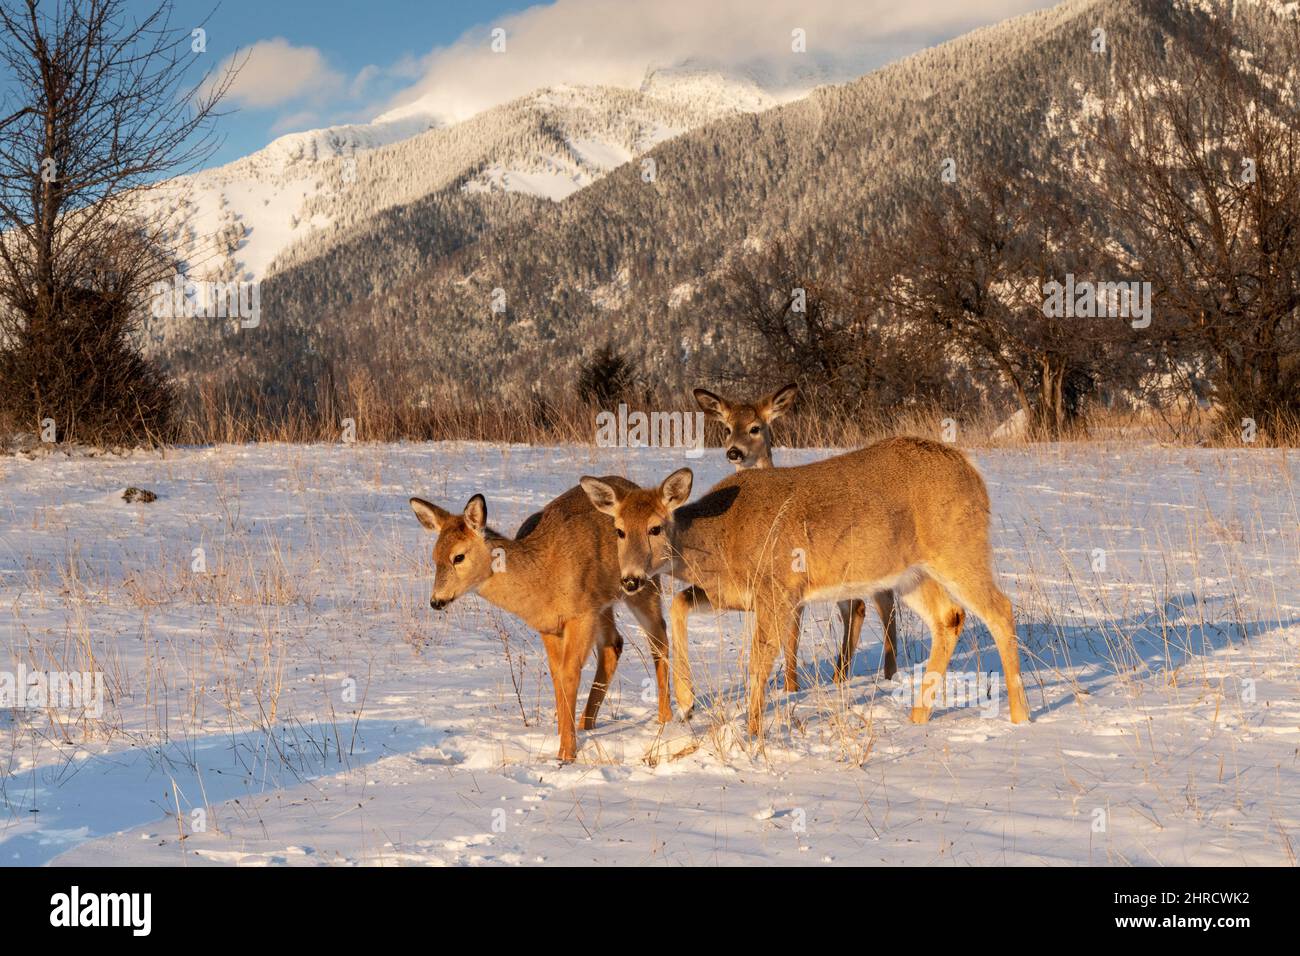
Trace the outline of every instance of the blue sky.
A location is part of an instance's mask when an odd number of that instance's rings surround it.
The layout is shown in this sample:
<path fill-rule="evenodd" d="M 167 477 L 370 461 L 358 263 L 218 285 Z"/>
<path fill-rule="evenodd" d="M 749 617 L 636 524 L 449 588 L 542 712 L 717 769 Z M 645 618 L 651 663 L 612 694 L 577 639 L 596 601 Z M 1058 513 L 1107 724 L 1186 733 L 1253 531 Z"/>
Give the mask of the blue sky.
<path fill-rule="evenodd" d="M 295 48 L 312 48 L 320 52 L 325 68 L 341 78 L 342 86 L 307 91 L 274 104 L 238 103 L 238 111 L 219 122 L 225 142 L 210 164 L 220 164 L 252 152 L 284 132 L 368 118 L 419 77 L 419 64 L 433 49 L 450 45 L 476 26 L 484 26 L 500 16 L 531 6 L 526 2 L 431 0 L 220 0 L 175 0 L 176 23 L 208 21 L 207 55 L 216 66 L 238 49 L 249 50 L 255 43 L 281 38 Z M 158 0 L 131 0 L 127 9 L 141 11 L 154 9 Z"/>
<path fill-rule="evenodd" d="M 366 122 L 396 105 L 419 100 L 422 112 L 452 123 L 543 86 L 569 82 L 637 86 L 647 69 L 689 62 L 752 70 L 769 79 L 795 75 L 813 59 L 849 69 L 854 76 L 982 25 L 1052 4 L 1052 0 L 697 0 L 559 0 L 541 5 L 497 0 L 199 0 L 174 0 L 174 24 L 187 30 L 207 18 L 207 50 L 196 56 L 196 68 L 220 67 L 239 51 L 248 59 L 217 128 L 225 140 L 208 165 L 224 163 L 257 150 L 284 133 L 350 122 Z M 791 55 L 791 29 L 806 32 L 807 57 Z M 508 55 L 490 49 L 492 28 L 507 30 Z M 155 6 L 158 0 L 124 0 L 135 15 Z"/>

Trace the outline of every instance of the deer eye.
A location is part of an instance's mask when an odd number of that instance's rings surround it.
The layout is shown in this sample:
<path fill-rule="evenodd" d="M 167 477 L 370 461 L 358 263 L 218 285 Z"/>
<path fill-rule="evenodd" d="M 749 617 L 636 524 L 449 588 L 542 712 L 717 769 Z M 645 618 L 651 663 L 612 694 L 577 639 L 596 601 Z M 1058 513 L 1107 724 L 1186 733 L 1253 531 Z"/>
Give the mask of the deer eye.
<path fill-rule="evenodd" d="M 760 434 L 761 430 L 761 426 L 754 425 L 748 432 L 752 435 L 756 435 Z"/>
<path fill-rule="evenodd" d="M 452 560 L 454 564 L 458 564 L 462 563 L 465 559 L 465 553 L 461 553 L 455 555 Z"/>
<path fill-rule="evenodd" d="M 656 525 L 648 528 L 648 533 L 653 536 L 657 536 L 661 534 L 662 530 L 662 525 Z"/>
<path fill-rule="evenodd" d="M 619 539 L 623 539 L 626 537 L 625 533 L 623 529 L 616 529 L 616 534 Z"/>

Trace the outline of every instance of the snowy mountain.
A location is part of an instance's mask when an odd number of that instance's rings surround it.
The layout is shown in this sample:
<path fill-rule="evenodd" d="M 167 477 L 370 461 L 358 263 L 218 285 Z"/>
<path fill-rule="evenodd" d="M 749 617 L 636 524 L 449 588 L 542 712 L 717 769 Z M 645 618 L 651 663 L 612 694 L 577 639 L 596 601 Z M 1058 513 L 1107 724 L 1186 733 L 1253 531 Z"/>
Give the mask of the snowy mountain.
<path fill-rule="evenodd" d="M 225 381 L 235 369 L 258 387 L 297 395 L 303 387 L 361 368 L 397 393 L 435 397 L 438 388 L 471 386 L 523 402 L 541 382 L 570 380 L 601 343 L 619 343 L 649 379 L 677 392 L 761 357 L 737 327 L 725 277 L 740 258 L 777 240 L 851 244 L 872 227 L 906 222 L 909 196 L 934 185 L 946 157 L 967 169 L 1049 170 L 1080 147 L 1096 95 L 1108 88 L 1113 61 L 1092 51 L 1093 30 L 1104 27 L 1112 50 L 1137 51 L 1139 72 L 1160 72 L 1171 37 L 1197 56 L 1201 15 L 1154 0 L 1068 0 L 1058 6 L 980 29 L 841 85 L 821 86 L 806 96 L 762 110 L 773 77 L 715 83 L 704 66 L 650 74 L 638 89 L 535 94 L 457 125 L 370 152 L 372 158 L 400 155 L 435 142 L 465 142 L 466 153 L 446 162 L 449 188 L 373 215 L 355 228 L 295 247 L 263 289 L 264 328 L 254 337 L 198 330 L 188 352 L 162 356 L 174 374 Z M 716 119 L 652 147 L 657 177 L 647 183 L 638 163 L 602 168 L 656 140 L 651 121 L 630 119 L 632 106 L 666 109 L 674 93 Z M 561 185 L 572 192 L 560 203 L 508 191 L 528 188 L 534 196 Z M 725 109 L 702 94 L 726 90 Z M 408 177 L 426 158 L 399 164 Z M 661 125 L 683 128 L 693 121 L 667 118 Z"/>
<path fill-rule="evenodd" d="M 284 167 L 250 156 L 225 188 L 227 220 L 205 225 L 224 245 L 227 268 L 269 278 L 261 290 L 265 323 L 256 336 L 237 336 L 195 322 L 154 330 L 154 351 L 179 378 L 244 376 L 286 393 L 345 368 L 367 366 L 430 388 L 438 376 L 487 382 L 506 395 L 551 375 L 570 374 L 592 342 L 624 340 L 647 373 L 674 386 L 709 371 L 715 343 L 726 337 L 720 277 L 738 254 L 785 230 L 857 231 L 869 220 L 895 221 L 901 186 L 932 174 L 942 156 L 1033 167 L 1047 157 L 1107 68 L 1089 49 L 1090 30 L 1102 22 L 1116 41 L 1146 43 L 1166 28 L 1141 0 L 1069 0 L 1059 6 L 975 31 L 844 83 L 820 84 L 857 65 L 794 60 L 804 68 L 723 70 L 701 59 L 643 70 L 635 87 L 562 86 L 539 90 L 471 117 L 347 156 L 329 156 L 329 135 L 311 137 L 321 159 L 307 161 L 307 147 L 280 152 L 295 159 Z M 256 197 L 247 170 L 260 163 L 256 177 L 288 180 L 290 213 Z M 379 116 L 380 124 L 441 124 L 432 100 Z M 653 158 L 657 175 L 651 183 L 630 159 Z M 505 312 L 492 306 L 497 289 L 508 293 Z M 289 214 L 289 227 L 258 220 Z M 436 357 L 455 348 L 455 369 Z M 349 158 L 352 180 L 341 178 Z"/>
<path fill-rule="evenodd" d="M 304 256 L 303 247 L 315 248 L 384 209 L 406 204 L 453 185 L 469 193 L 516 192 L 559 201 L 665 141 L 723 116 L 762 111 L 797 97 L 838 74 L 813 67 L 795 80 L 748 71 L 732 73 L 696 61 L 670 67 L 648 69 L 638 90 L 601 86 L 560 86 L 542 89 L 452 125 L 433 113 L 428 102 L 419 100 L 381 115 L 371 124 L 341 126 L 282 136 L 263 149 L 230 164 L 173 180 L 150 193 L 143 209 L 151 216 L 164 216 L 185 271 L 198 278 L 257 280 Z"/>
<path fill-rule="evenodd" d="M 819 257 L 838 246 L 851 256 L 864 234 L 906 224 L 913 196 L 934 189 L 949 157 L 963 170 L 1051 171 L 1079 154 L 1099 95 L 1111 88 L 1120 50 L 1129 74 L 1160 76 L 1174 50 L 1194 63 L 1204 52 L 1205 13 L 1163 0 L 1068 0 L 1057 6 L 980 29 L 847 82 L 796 95 L 814 76 L 728 73 L 720 79 L 705 62 L 642 72 L 635 88 L 560 87 L 539 91 L 457 123 L 358 154 L 352 190 L 325 188 L 302 208 L 323 223 L 280 252 L 262 288 L 262 325 L 255 336 L 215 324 L 186 323 L 153 351 L 172 375 L 189 382 L 240 382 L 282 401 L 312 402 L 315 390 L 350 375 L 369 376 L 381 390 L 433 405 L 446 390 L 470 387 L 513 401 L 531 401 L 541 383 L 571 381 L 601 344 L 617 343 L 649 380 L 674 393 L 764 359 L 760 344 L 737 322 L 729 278 L 736 263 L 779 242 L 817 244 Z M 1112 56 L 1094 53 L 1093 35 L 1104 28 Z M 656 176 L 647 180 L 641 159 L 653 159 Z M 795 99 L 761 108 L 784 95 Z"/>
<path fill-rule="evenodd" d="M 348 157 L 405 139 L 429 129 L 429 118 L 414 118 L 400 121 L 336 127 L 282 136 L 261 150 L 229 164 L 173 180 L 148 193 L 142 210 L 147 216 L 163 215 L 170 224 L 171 241 L 188 269 L 198 277 L 255 278 L 265 274 L 275 256 L 299 237 L 332 222 L 328 213 L 308 211 L 305 206 L 325 188 L 323 173 L 333 165 L 340 169 Z"/>

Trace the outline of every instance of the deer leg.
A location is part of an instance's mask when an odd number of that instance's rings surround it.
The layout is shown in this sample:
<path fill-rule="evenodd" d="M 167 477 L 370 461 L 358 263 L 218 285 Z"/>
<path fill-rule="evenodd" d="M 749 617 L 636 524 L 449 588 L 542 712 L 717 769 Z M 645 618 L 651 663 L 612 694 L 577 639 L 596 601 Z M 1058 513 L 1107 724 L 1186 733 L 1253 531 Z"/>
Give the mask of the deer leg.
<path fill-rule="evenodd" d="M 755 737 L 762 737 L 762 717 L 765 707 L 765 688 L 783 635 L 798 626 L 798 609 L 792 606 L 782 612 L 772 603 L 763 603 L 755 610 L 752 643 L 749 665 L 748 694 L 748 732 Z"/>
<path fill-rule="evenodd" d="M 563 652 L 564 640 L 562 635 L 542 633 L 541 637 L 547 654 L 549 672 L 552 680 L 555 697 L 557 726 L 560 739 L 558 758 L 561 762 L 568 762 L 573 760 L 576 753 L 576 736 L 573 726 L 574 699 L 570 698 L 566 707 L 562 680 L 564 656 Z"/>
<path fill-rule="evenodd" d="M 784 684 L 786 692 L 797 692 L 801 689 L 798 668 L 798 649 L 803 610 L 801 605 L 795 610 L 792 623 L 784 635 L 783 641 L 785 658 L 784 677 Z"/>
<path fill-rule="evenodd" d="M 548 656 L 556 698 L 557 720 L 560 738 L 559 759 L 563 763 L 572 762 L 576 757 L 576 740 L 575 713 L 578 687 L 583 664 L 590 651 L 596 630 L 594 619 L 575 619 L 565 623 L 562 636 L 546 635 Z"/>
<path fill-rule="evenodd" d="M 1011 601 L 996 585 L 990 568 L 977 568 L 967 573 L 940 578 L 953 596 L 987 625 L 994 639 L 1002 665 L 1006 686 L 1011 722 L 1016 723 L 1027 722 L 1030 718 L 1029 707 L 1020 671 L 1018 644 Z"/>
<path fill-rule="evenodd" d="M 1029 706 L 1020 671 L 1020 660 L 1018 648 L 1018 639 L 1014 623 L 1013 608 L 1010 599 L 995 585 L 991 585 L 988 593 L 981 594 L 971 608 L 985 621 L 993 635 L 1001 660 L 1006 681 L 1010 718 L 1013 723 L 1024 723 L 1030 720 Z"/>
<path fill-rule="evenodd" d="M 662 614 L 661 596 L 658 579 L 653 586 L 642 589 L 627 601 L 628 607 L 648 637 L 654 666 L 658 708 L 658 719 L 661 724 L 672 720 L 672 710 L 670 701 L 668 636 Z"/>
<path fill-rule="evenodd" d="M 928 586 L 924 583 L 905 595 L 904 599 L 922 618 L 932 635 L 931 651 L 920 691 L 920 699 L 914 699 L 911 720 L 916 723 L 925 723 L 929 718 L 935 702 L 940 699 L 948 665 L 961 629 L 962 614 L 937 584 L 927 577 Z"/>
<path fill-rule="evenodd" d="M 614 613 L 612 607 L 601 612 L 595 641 L 597 666 L 595 675 L 580 725 L 581 730 L 590 730 L 596 726 L 596 718 L 614 676 L 623 648 L 623 639 L 615 627 Z"/>
<path fill-rule="evenodd" d="M 859 641 L 861 628 L 865 615 L 865 603 L 858 599 L 838 603 L 843 628 L 842 647 L 836 663 L 834 678 L 836 682 L 842 682 L 848 679 L 851 673 L 853 658 Z M 890 594 L 890 609 L 892 614 L 892 592 L 883 592 Z M 879 595 L 877 595 L 877 605 L 880 605 Z M 882 621 L 886 613 L 882 610 Z"/>
<path fill-rule="evenodd" d="M 886 679 L 891 679 L 897 671 L 897 652 L 899 648 L 897 629 L 897 604 L 892 589 L 873 594 L 873 599 L 881 618 L 883 631 L 883 674 Z"/>
<path fill-rule="evenodd" d="M 670 610 L 672 645 L 671 649 L 672 681 L 679 714 L 683 720 L 689 719 L 694 709 L 694 694 L 689 662 L 688 645 L 688 616 L 695 613 L 705 613 L 713 608 L 707 593 L 702 588 L 691 586 L 677 593 L 672 600 Z"/>

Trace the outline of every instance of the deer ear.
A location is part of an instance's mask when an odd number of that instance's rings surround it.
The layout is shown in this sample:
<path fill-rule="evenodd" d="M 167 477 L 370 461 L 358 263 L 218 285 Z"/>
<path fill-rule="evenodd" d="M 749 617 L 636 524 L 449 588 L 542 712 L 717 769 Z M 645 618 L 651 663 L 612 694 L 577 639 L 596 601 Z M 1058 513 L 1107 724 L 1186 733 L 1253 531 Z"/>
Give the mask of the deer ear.
<path fill-rule="evenodd" d="M 693 472 L 688 468 L 681 468 L 668 476 L 660 486 L 660 494 L 663 504 L 670 513 L 685 503 L 689 498 L 693 482 Z"/>
<path fill-rule="evenodd" d="M 426 529 L 436 532 L 440 532 L 443 525 L 451 516 L 448 512 L 427 501 L 413 496 L 409 501 L 411 507 L 417 518 Z"/>
<path fill-rule="evenodd" d="M 605 482 L 591 476 L 580 477 L 580 485 L 588 497 L 592 505 L 599 511 L 613 517 L 619 500 L 614 488 Z"/>
<path fill-rule="evenodd" d="M 779 389 L 761 402 L 759 408 L 760 414 L 764 421 L 769 423 L 792 409 L 798 397 L 798 386 L 794 384 L 789 384 Z"/>
<path fill-rule="evenodd" d="M 486 526 L 486 503 L 482 494 L 476 494 L 469 501 L 465 507 L 463 517 L 470 530 L 481 536 Z"/>
<path fill-rule="evenodd" d="M 724 420 L 727 413 L 730 409 L 729 403 L 724 399 L 714 393 L 702 388 L 693 389 L 693 394 L 700 408 L 712 417 L 718 420 Z"/>

